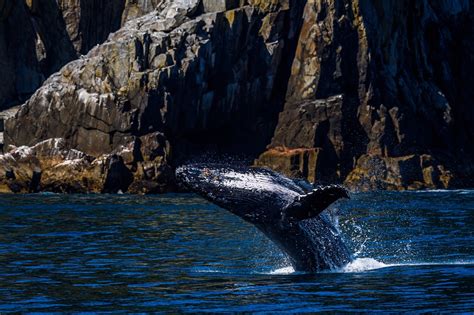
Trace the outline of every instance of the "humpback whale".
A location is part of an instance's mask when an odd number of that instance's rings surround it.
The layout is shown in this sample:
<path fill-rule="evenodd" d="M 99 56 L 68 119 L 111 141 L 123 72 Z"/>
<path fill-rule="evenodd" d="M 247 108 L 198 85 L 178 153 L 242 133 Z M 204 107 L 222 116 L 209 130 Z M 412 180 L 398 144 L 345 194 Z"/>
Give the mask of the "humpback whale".
<path fill-rule="evenodd" d="M 217 164 L 189 164 L 176 168 L 176 178 L 179 184 L 254 225 L 287 254 L 295 271 L 312 272 L 340 268 L 351 261 L 351 256 L 340 235 L 328 214 L 322 212 L 331 204 L 341 198 L 349 198 L 349 194 L 342 186 L 336 185 L 314 187 L 306 182 L 293 180 L 273 171 L 263 168 L 246 167 Z"/>

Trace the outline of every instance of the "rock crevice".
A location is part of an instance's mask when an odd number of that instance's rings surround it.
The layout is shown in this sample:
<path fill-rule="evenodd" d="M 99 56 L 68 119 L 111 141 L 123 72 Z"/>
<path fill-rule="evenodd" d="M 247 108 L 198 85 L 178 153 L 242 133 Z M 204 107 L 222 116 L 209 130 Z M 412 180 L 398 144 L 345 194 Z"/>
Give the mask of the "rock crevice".
<path fill-rule="evenodd" d="M 348 185 L 365 189 L 375 188 L 394 189 L 471 186 L 473 151 L 468 139 L 472 133 L 472 124 L 465 124 L 474 118 L 470 102 L 472 89 L 467 89 L 458 79 L 472 76 L 472 35 L 460 30 L 460 26 L 470 29 L 474 26 L 473 7 L 466 1 L 452 1 L 450 6 L 424 1 L 388 1 L 382 2 L 309 0 L 306 5 L 303 25 L 288 87 L 286 103 L 268 151 L 261 156 L 257 163 L 271 159 L 273 148 L 285 147 L 289 150 L 313 148 L 320 150 L 318 165 L 324 170 L 317 179 L 321 181 L 344 181 Z M 444 181 L 434 180 L 431 175 L 424 178 L 422 174 L 433 173 L 432 168 L 443 173 Z M 335 95 L 342 95 L 344 101 L 334 102 Z M 459 60 L 466 60 L 465 68 L 459 68 Z M 437 161 L 426 167 L 425 159 Z M 281 153 L 275 153 L 275 160 L 282 160 Z M 323 122 L 329 116 L 328 123 Z"/>
<path fill-rule="evenodd" d="M 315 182 L 343 182 L 357 189 L 415 189 L 472 185 L 474 152 L 470 142 L 474 135 L 473 90 L 469 87 L 474 67 L 474 8 L 468 1 L 458 0 L 445 4 L 422 1 L 309 0 L 305 1 L 271 0 L 180 1 L 125 0 L 109 9 L 95 30 L 86 19 L 109 7 L 105 4 L 82 1 L 56 2 L 55 15 L 45 18 L 44 7 L 24 6 L 0 7 L 0 41 L 9 36 L 9 17 L 34 15 L 37 22 L 24 25 L 28 40 L 21 43 L 18 57 L 33 50 L 36 56 L 55 56 L 49 42 L 66 34 L 64 55 L 54 59 L 56 66 L 31 56 L 14 65 L 6 63 L 2 69 L 19 72 L 28 78 L 20 89 L 10 82 L 0 86 L 0 96 L 24 91 L 24 95 L 35 92 L 14 117 L 6 122 L 5 143 L 11 153 L 23 146 L 33 148 L 39 143 L 61 138 L 68 150 L 78 150 L 93 160 L 82 165 L 87 169 L 106 159 L 103 169 L 115 169 L 109 176 L 102 170 L 98 184 L 88 177 L 81 189 L 97 191 L 125 190 L 146 193 L 166 190 L 174 185 L 170 169 L 188 158 L 208 152 L 245 155 L 260 165 Z M 61 31 L 42 36 L 41 26 L 53 19 Z M 66 62 L 89 50 L 88 54 L 68 63 L 36 89 L 47 74 Z M 8 47 L 0 44 L 0 56 L 12 56 Z M 39 186 L 48 179 L 43 170 Z M 12 165 L 4 174 L 16 173 Z"/>
<path fill-rule="evenodd" d="M 0 78 L 0 110 L 23 102 L 31 96 L 41 85 L 46 78 L 69 62 L 88 52 L 92 47 L 105 41 L 109 34 L 117 30 L 128 21 L 155 10 L 158 0 L 143 0 L 135 1 L 121 0 L 107 1 L 85 0 L 2 0 L 0 4 L 0 67 L 2 74 Z"/>

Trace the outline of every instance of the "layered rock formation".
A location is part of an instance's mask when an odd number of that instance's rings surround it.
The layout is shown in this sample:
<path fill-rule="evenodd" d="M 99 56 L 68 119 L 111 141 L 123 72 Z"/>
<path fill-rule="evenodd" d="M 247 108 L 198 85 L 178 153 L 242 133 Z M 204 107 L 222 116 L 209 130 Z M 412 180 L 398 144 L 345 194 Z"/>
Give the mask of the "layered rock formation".
<path fill-rule="evenodd" d="M 119 147 L 112 153 L 94 157 L 77 150 L 69 148 L 66 141 L 61 138 L 49 139 L 32 146 L 11 147 L 8 153 L 0 156 L 0 192 L 28 193 L 42 191 L 46 191 L 62 193 L 115 193 L 119 192 L 142 193 L 158 193 L 168 191 L 172 188 L 173 172 L 167 164 L 164 155 L 164 150 L 161 134 L 151 134 L 141 139 L 138 139 L 126 147 Z M 140 147 L 137 143 L 142 141 L 146 142 L 146 146 Z"/>
<path fill-rule="evenodd" d="M 129 20 L 155 10 L 157 0 L 116 0 L 112 1 L 78 0 L 0 0 L 0 110 L 23 102 L 37 89 L 50 74 L 57 71 L 68 62 L 87 52 L 94 46 L 105 41 L 110 33 L 117 30 L 122 24 Z"/>
<path fill-rule="evenodd" d="M 474 32 L 474 9 L 468 1 L 459 0 L 441 4 L 424 1 L 390 1 L 378 2 L 338 0 L 225 0 L 129 1 L 107 13 L 125 19 L 145 13 L 150 7 L 157 6 L 155 11 L 128 22 L 103 44 L 54 73 L 6 125 L 5 139 L 13 153 L 4 172 L 9 175 L 18 168 L 32 179 L 35 169 L 42 174 L 40 187 L 58 191 L 74 191 L 74 189 L 46 184 L 45 170 L 69 160 L 63 157 L 52 164 L 44 164 L 34 148 L 39 143 L 61 142 L 63 152 L 82 152 L 85 180 L 77 170 L 75 182 L 95 183 L 73 186 L 79 191 L 105 191 L 158 192 L 173 187 L 172 168 L 188 157 L 210 151 L 258 156 L 254 164 L 270 167 L 295 177 L 303 177 L 313 181 L 339 181 L 357 189 L 400 189 L 450 187 L 472 184 L 474 150 L 469 142 L 474 135 L 474 110 L 469 104 L 474 92 L 468 87 L 474 68 Z M 90 40 L 75 36 L 84 24 L 66 29 L 74 52 L 89 48 Z M 39 162 L 27 163 L 13 154 L 21 146 L 29 146 L 28 156 L 37 158 Z M 106 161 L 100 172 L 91 171 L 99 161 Z M 94 34 L 106 34 L 88 26 Z M 96 42 L 103 37 L 89 35 Z"/>
<path fill-rule="evenodd" d="M 269 6 L 258 3 L 253 6 L 235 3 L 236 10 L 208 12 L 219 8 L 197 1 L 170 1 L 161 3 L 155 12 L 129 22 L 102 45 L 95 47 L 86 56 L 68 64 L 58 73 L 52 75 L 20 110 L 15 118 L 6 122 L 5 144 L 34 146 L 37 142 L 55 138 L 64 139 L 68 147 L 97 158 L 123 147 L 146 148 L 146 138 L 158 132 L 163 136 L 163 159 L 157 161 L 159 169 L 162 161 L 170 161 L 172 147 L 175 162 L 190 152 L 199 152 L 202 147 L 217 147 L 224 150 L 245 148 L 249 152 L 262 150 L 271 137 L 282 102 L 282 82 L 286 82 L 298 33 L 299 21 L 293 17 L 301 14 L 303 6 L 291 6 L 285 1 Z M 155 163 L 155 160 L 141 160 L 134 157 L 132 162 L 134 175 L 147 177 L 145 173 L 138 175 L 140 162 Z M 253 139 L 250 144 L 246 139 L 252 135 Z"/>
<path fill-rule="evenodd" d="M 285 172 L 299 171 L 300 175 L 325 181 L 345 180 L 348 185 L 366 189 L 418 188 L 453 187 L 471 180 L 473 172 L 473 147 L 470 142 L 474 135 L 473 121 L 474 111 L 471 105 L 474 91 L 467 86 L 472 79 L 474 39 L 471 31 L 474 26 L 474 9 L 469 1 L 451 1 L 447 3 L 435 3 L 427 1 L 341 1 L 309 0 L 305 8 L 303 25 L 288 87 L 286 103 L 268 151 L 259 158 L 258 165 L 279 161 L 275 168 Z M 316 148 L 318 155 L 309 162 L 304 158 L 295 158 L 295 153 L 313 156 Z"/>

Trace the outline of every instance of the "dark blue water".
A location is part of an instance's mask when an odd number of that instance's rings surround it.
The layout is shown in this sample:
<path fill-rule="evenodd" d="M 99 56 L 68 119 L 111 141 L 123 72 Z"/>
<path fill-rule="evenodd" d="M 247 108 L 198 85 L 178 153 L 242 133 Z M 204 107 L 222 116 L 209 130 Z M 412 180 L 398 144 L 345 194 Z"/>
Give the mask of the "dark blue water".
<path fill-rule="evenodd" d="M 292 272 L 284 255 L 252 226 L 194 195 L 183 194 L 150 197 L 98 195 L 54 195 L 0 196 L 0 313 L 11 311 L 104 311 L 225 312 L 386 311 L 469 312 L 474 310 L 474 191 L 375 193 L 353 195 L 353 199 L 338 205 L 340 227 L 357 260 L 342 270 L 313 275 Z"/>

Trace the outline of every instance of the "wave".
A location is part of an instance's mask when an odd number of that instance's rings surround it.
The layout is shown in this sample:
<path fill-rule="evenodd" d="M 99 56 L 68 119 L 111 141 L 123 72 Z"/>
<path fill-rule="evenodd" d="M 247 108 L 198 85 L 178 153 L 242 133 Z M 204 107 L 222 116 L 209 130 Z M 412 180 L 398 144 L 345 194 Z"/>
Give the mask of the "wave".
<path fill-rule="evenodd" d="M 335 270 L 328 271 L 324 271 L 321 273 L 360 273 L 379 269 L 392 267 L 417 266 L 432 266 L 455 265 L 474 265 L 474 260 L 445 262 L 423 262 L 403 263 L 399 263 L 387 264 L 376 260 L 372 258 L 357 258 L 349 263 L 343 267 Z M 279 268 L 266 274 L 275 275 L 287 275 L 292 274 L 296 272 L 292 266 L 286 266 L 288 267 Z"/>
<path fill-rule="evenodd" d="M 433 193 L 452 193 L 467 194 L 474 193 L 474 189 L 429 189 L 427 190 L 411 190 L 399 191 L 402 193 L 414 193 L 418 194 Z"/>
<path fill-rule="evenodd" d="M 362 272 L 367 271 L 390 267 L 419 266 L 432 266 L 455 265 L 473 265 L 474 261 L 465 261 L 437 262 L 424 262 L 402 263 L 386 264 L 382 262 L 376 260 L 372 258 L 357 258 L 342 268 L 332 272 L 353 273 Z"/>

